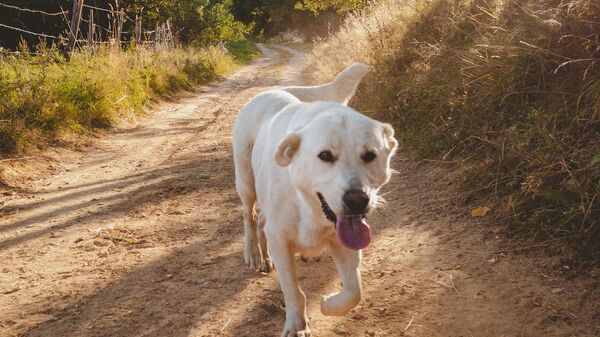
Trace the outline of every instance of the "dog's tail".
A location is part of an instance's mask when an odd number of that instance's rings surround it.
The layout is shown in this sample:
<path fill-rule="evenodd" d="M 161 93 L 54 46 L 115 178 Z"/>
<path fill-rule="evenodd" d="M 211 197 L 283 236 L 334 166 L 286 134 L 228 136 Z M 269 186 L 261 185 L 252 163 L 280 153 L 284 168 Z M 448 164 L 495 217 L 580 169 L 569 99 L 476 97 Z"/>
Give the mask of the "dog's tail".
<path fill-rule="evenodd" d="M 362 79 L 367 73 L 369 69 L 368 65 L 361 63 L 354 63 L 338 74 L 332 82 L 317 86 L 300 86 L 281 88 L 294 95 L 303 102 L 328 101 L 341 103 L 347 105 L 350 100 L 353 96 L 358 86 Z"/>

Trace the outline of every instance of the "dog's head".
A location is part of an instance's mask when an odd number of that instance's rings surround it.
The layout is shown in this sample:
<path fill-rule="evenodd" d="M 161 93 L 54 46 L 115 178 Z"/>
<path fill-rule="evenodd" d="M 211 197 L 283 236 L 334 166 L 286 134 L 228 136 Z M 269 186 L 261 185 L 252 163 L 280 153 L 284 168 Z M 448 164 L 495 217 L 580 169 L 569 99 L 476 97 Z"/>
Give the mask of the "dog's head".
<path fill-rule="evenodd" d="M 390 160 L 396 150 L 398 144 L 394 136 L 394 131 L 391 126 L 371 119 L 345 106 L 339 106 L 323 111 L 309 123 L 301 129 L 291 133 L 281 142 L 276 153 L 276 160 L 279 165 L 288 168 L 293 185 L 313 211 L 323 215 L 336 224 L 336 231 L 343 236 L 346 229 L 350 231 L 362 231 L 360 221 L 366 226 L 363 219 L 367 213 L 380 203 L 379 190 L 391 177 Z M 345 233 L 351 236 L 347 245 L 351 248 L 364 248 L 366 238 L 361 234 Z M 343 244 L 345 239 L 340 238 Z"/>

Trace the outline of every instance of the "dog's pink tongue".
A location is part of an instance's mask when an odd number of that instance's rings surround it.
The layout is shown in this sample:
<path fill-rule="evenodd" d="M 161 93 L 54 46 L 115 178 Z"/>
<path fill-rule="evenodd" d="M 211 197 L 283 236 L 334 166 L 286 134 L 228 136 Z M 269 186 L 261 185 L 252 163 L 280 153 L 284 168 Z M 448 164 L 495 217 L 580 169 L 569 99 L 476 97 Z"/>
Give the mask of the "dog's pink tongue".
<path fill-rule="evenodd" d="M 366 248 L 369 244 L 371 239 L 371 231 L 369 226 L 361 216 L 338 216 L 336 224 L 336 233 L 338 238 L 342 244 L 351 249 L 358 250 Z"/>

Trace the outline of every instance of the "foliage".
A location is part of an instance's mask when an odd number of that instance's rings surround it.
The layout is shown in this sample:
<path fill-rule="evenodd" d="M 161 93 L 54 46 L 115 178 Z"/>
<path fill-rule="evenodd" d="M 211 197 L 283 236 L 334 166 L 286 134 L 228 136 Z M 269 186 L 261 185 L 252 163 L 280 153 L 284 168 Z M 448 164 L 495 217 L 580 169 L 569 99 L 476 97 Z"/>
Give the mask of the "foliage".
<path fill-rule="evenodd" d="M 157 53 L 151 50 L 124 51 L 108 49 L 99 49 L 94 55 L 84 52 L 74 54 L 70 61 L 65 61 L 57 49 L 41 50 L 38 56 L 0 56 L 0 154 L 21 154 L 52 141 L 63 139 L 71 134 L 87 132 L 96 128 L 105 128 L 110 126 L 122 115 L 142 112 L 143 105 L 151 100 L 207 81 L 232 70 L 236 65 L 233 55 L 217 47 L 210 47 L 202 50 L 192 49 L 179 49 Z M 237 57 L 248 59 L 248 53 L 244 50 Z"/>
<path fill-rule="evenodd" d="M 233 0 L 86 0 L 86 4 L 105 9 L 118 8 L 123 9 L 127 15 L 123 29 L 123 39 L 133 38 L 134 24 L 133 20 L 137 14 L 142 17 L 143 30 L 153 31 L 157 25 L 170 20 L 178 37 L 184 45 L 194 41 L 203 45 L 215 44 L 222 40 L 227 41 L 238 41 L 246 38 L 253 28 L 253 23 L 243 23 L 237 20 L 232 12 Z M 1 23 L 7 25 L 56 36 L 61 34 L 65 37 L 68 30 L 68 24 L 64 16 L 41 16 L 36 13 L 25 12 L 0 6 Z M 50 12 L 58 12 L 62 10 L 72 10 L 72 0 L 66 0 L 61 2 L 46 0 L 34 1 L 4 0 L 7 4 Z M 0 26 L 0 46 L 11 49 L 15 49 L 22 35 L 29 44 L 34 44 L 38 41 L 38 37 L 25 34 L 21 34 Z M 103 28 L 97 29 L 97 34 L 101 34 L 103 40 L 107 40 L 108 29 L 111 21 L 105 12 L 96 11 L 95 23 Z M 87 24 L 83 23 L 81 27 L 81 32 L 85 37 L 87 33 Z M 87 20 L 90 11 L 86 8 L 83 12 L 83 19 Z"/>
<path fill-rule="evenodd" d="M 260 54 L 260 51 L 256 44 L 246 41 L 242 41 L 238 42 L 232 42 L 225 45 L 227 49 L 234 57 L 238 61 L 244 64 L 248 64 Z"/>
<path fill-rule="evenodd" d="M 415 154 L 424 157 L 458 161 L 465 167 L 463 188 L 483 192 L 497 193 L 504 198 L 513 218 L 511 229 L 555 243 L 569 238 L 578 254 L 597 253 L 600 249 L 600 9 L 595 0 L 556 1 L 552 0 L 386 1 L 348 18 L 340 32 L 316 46 L 309 68 L 318 81 L 330 78 L 352 60 L 361 60 L 373 65 L 373 69 L 353 103 L 362 110 L 395 122 L 399 136 Z"/>
<path fill-rule="evenodd" d="M 233 0 L 191 0 L 181 1 L 159 0 L 130 0 L 126 8 L 132 12 L 142 12 L 150 23 L 163 22 L 167 19 L 172 19 L 174 25 L 180 32 L 180 37 L 183 42 L 193 42 L 203 46 L 216 43 L 220 41 L 240 41 L 246 38 L 253 28 L 252 23 L 246 24 L 236 20 L 231 10 L 233 4 Z"/>
<path fill-rule="evenodd" d="M 309 37 L 322 35 L 338 26 L 344 14 L 352 10 L 362 7 L 366 4 L 366 0 L 200 0 L 86 0 L 86 4 L 100 8 L 123 9 L 127 15 L 123 28 L 125 34 L 121 37 L 126 40 L 133 37 L 135 15 L 141 16 L 143 29 L 147 31 L 153 31 L 157 25 L 170 20 L 179 39 L 185 45 L 191 43 L 204 46 L 224 41 L 241 41 L 253 34 L 260 37 L 264 34 L 270 37 L 289 29 L 295 29 Z M 55 36 L 66 35 L 69 30 L 67 16 L 41 16 L 36 13 L 19 11 L 12 8 L 0 7 L 0 16 L 3 24 Z M 19 0 L 4 0 L 7 4 L 50 12 L 58 12 L 72 9 L 73 0 L 56 1 L 44 0 L 24 2 Z M 11 49 L 15 49 L 21 37 L 25 38 L 30 45 L 38 42 L 38 36 L 18 33 L 5 27 L 0 27 L 0 46 Z M 96 31 L 104 41 L 108 40 L 109 26 L 113 24 L 111 18 L 103 12 L 96 11 L 95 23 L 100 26 Z M 87 24 L 82 24 L 81 29 L 82 37 L 87 35 Z M 83 11 L 83 19 L 88 20 L 90 8 Z"/>
<path fill-rule="evenodd" d="M 255 34 L 258 35 L 262 32 L 269 37 L 274 36 L 280 32 L 290 30 L 296 30 L 308 37 L 322 36 L 326 34 L 332 29 L 336 29 L 340 24 L 344 14 L 363 5 L 366 2 L 362 0 L 351 0 L 347 1 L 335 0 L 307 0 L 303 1 L 295 0 L 236 0 L 232 6 L 232 10 L 236 17 L 245 22 L 251 22 L 255 24 Z"/>
<path fill-rule="evenodd" d="M 333 9 L 340 13 L 346 13 L 364 6 L 365 2 L 364 0 L 304 0 L 296 3 L 295 8 L 310 11 L 317 15 L 321 12 L 325 11 L 329 9 Z"/>
<path fill-rule="evenodd" d="M 203 12 L 203 29 L 194 36 L 194 41 L 203 45 L 207 45 L 216 41 L 223 41 L 238 42 L 244 40 L 250 33 L 253 29 L 253 24 L 245 24 L 236 20 L 231 10 L 232 4 L 232 0 L 225 0 L 222 2 L 216 3 L 206 8 Z"/>
<path fill-rule="evenodd" d="M 191 41 L 204 27 L 204 9 L 210 4 L 210 0 L 193 0 L 181 1 L 159 0 L 131 0 L 123 5 L 128 13 L 139 13 L 144 20 L 143 24 L 151 30 L 153 26 L 159 23 L 163 23 L 167 20 L 172 19 L 174 27 L 179 30 L 179 36 L 183 42 Z"/>

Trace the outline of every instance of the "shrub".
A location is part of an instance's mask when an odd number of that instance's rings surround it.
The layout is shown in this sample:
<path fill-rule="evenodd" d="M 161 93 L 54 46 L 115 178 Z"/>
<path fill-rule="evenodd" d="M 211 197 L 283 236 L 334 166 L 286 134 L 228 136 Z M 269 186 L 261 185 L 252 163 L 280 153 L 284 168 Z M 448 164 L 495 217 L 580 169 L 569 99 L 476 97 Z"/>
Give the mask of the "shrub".
<path fill-rule="evenodd" d="M 238 42 L 231 42 L 226 45 L 227 50 L 235 57 L 237 61 L 244 63 L 248 63 L 252 61 L 260 52 L 259 48 L 253 43 L 246 41 L 240 41 Z"/>
<path fill-rule="evenodd" d="M 203 46 L 216 43 L 220 41 L 237 42 L 243 41 L 254 29 L 254 25 L 242 23 L 236 19 L 231 11 L 232 4 L 232 0 L 223 0 L 225 1 L 214 3 L 202 10 L 203 14 L 202 27 L 195 36 L 194 41 L 197 45 Z"/>
<path fill-rule="evenodd" d="M 62 139 L 68 134 L 85 132 L 98 128 L 108 128 L 124 113 L 141 113 L 143 107 L 149 100 L 171 94 L 179 90 L 188 89 L 231 71 L 237 64 L 232 55 L 216 46 L 200 50 L 182 48 L 157 53 L 150 50 L 124 51 L 107 48 L 98 50 L 93 55 L 85 52 L 74 54 L 69 62 L 64 60 L 56 49 L 46 50 L 38 56 L 18 56 L 10 55 L 0 56 L 0 155 L 18 155 L 56 140 Z"/>

